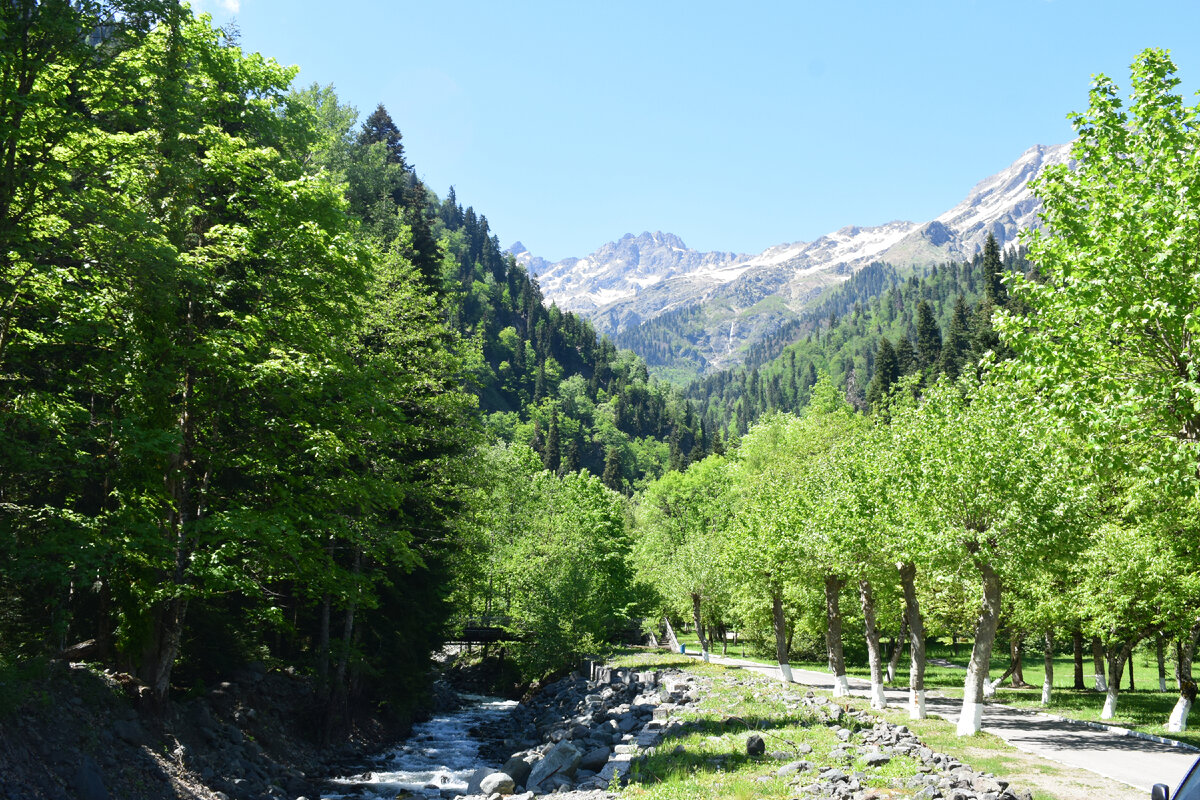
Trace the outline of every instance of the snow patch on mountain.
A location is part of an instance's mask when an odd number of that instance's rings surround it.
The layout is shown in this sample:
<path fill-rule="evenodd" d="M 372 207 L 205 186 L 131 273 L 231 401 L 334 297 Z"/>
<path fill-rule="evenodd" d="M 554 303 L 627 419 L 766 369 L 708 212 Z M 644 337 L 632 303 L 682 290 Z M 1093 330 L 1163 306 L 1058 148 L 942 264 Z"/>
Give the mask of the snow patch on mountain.
<path fill-rule="evenodd" d="M 719 295 L 744 308 L 777 293 L 794 309 L 874 260 L 901 266 L 970 258 L 981 249 L 988 233 L 993 233 L 1002 247 L 1015 244 L 1021 230 L 1038 226 L 1038 203 L 1028 183 L 1049 165 L 1068 163 L 1070 144 L 1031 147 L 1007 168 L 979 182 L 958 205 L 933 220 L 921 223 L 898 220 L 871 227 L 847 226 L 809 242 L 798 241 L 773 246 L 756 255 L 693 251 L 677 236 L 663 232 L 628 234 L 587 256 L 550 263 L 533 255 L 518 241 L 508 251 L 538 279 L 545 296 L 562 308 L 579 312 L 593 319 L 601 331 L 612 332 L 644 322 L 672 309 L 709 301 Z"/>

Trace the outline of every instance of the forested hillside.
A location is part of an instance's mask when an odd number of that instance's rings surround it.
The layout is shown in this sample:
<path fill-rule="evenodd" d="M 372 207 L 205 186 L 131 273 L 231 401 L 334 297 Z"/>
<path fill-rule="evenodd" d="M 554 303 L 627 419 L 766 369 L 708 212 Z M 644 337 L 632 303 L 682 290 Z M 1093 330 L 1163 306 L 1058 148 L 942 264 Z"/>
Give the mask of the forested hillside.
<path fill-rule="evenodd" d="M 630 353 L 619 351 L 576 316 L 545 307 L 537 286 L 499 247 L 485 217 L 449 193 L 441 200 L 418 180 L 398 127 L 382 104 L 363 120 L 328 87 L 293 88 L 294 70 L 240 50 L 233 39 L 172 1 L 114 3 L 16 3 L 0 9 L 6 70 L 0 73 L 0 252 L 0 671 L 63 651 L 131 672 L 161 707 L 174 691 L 214 681 L 241 663 L 261 661 L 311 674 L 322 692 L 326 733 L 344 722 L 357 703 L 406 715 L 422 701 L 431 653 L 444 642 L 454 615 L 473 612 L 478 572 L 519 552 L 527 566 L 555 555 L 535 552 L 536 530 L 515 532 L 501 547 L 483 507 L 495 484 L 519 476 L 534 492 L 520 519 L 561 525 L 568 505 L 601 509 L 615 522 L 602 543 L 587 526 L 575 526 L 619 555 L 625 543 L 620 494 L 684 460 L 703 437 L 698 419 Z M 624 623 L 631 599 L 620 581 L 588 630 L 598 642 Z M 534 456 L 511 462 L 512 474 L 488 470 L 497 436 Z M 569 658 L 569 651 L 522 657 L 532 676 Z M 527 628 L 540 611 L 515 608 L 508 593 L 512 625 Z"/>
<path fill-rule="evenodd" d="M 991 239 L 983 251 L 972 261 L 901 272 L 886 264 L 872 264 L 849 278 L 840 288 L 823 297 L 800 319 L 781 328 L 777 333 L 748 351 L 745 366 L 695 380 L 683 392 L 710 430 L 722 430 L 732 437 L 743 435 L 755 420 L 772 411 L 801 412 L 809 402 L 819 374 L 827 373 L 855 407 L 866 411 L 902 376 L 919 373 L 924 384 L 943 374 L 955 378 L 988 351 L 1000 349 L 990 317 L 996 306 L 1007 299 L 1002 276 L 1006 273 L 1024 274 L 1032 268 L 1021 250 L 1013 248 L 1002 255 Z"/>

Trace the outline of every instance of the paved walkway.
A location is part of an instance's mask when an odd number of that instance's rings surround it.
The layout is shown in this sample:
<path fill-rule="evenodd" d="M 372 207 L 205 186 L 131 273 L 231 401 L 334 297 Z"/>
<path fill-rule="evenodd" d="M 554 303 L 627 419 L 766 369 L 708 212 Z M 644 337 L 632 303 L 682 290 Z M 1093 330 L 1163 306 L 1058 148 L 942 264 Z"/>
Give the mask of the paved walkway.
<path fill-rule="evenodd" d="M 998 736 L 1017 748 L 1063 764 L 1091 771 L 1097 774 L 1148 791 L 1154 783 L 1165 783 L 1175 789 L 1198 756 L 1195 752 L 1113 732 L 1059 720 L 1046 714 L 988 702 L 984 710 L 982 730 Z M 961 701 L 929 694 L 926 701 L 927 712 L 957 724 Z M 833 687 L 833 676 L 829 673 L 793 668 L 793 682 L 828 689 Z M 740 659 L 712 655 L 712 663 L 747 668 L 779 679 L 779 667 Z M 907 706 L 907 690 L 885 690 L 890 706 Z M 854 695 L 866 696 L 870 687 L 869 681 L 852 677 L 848 680 Z"/>

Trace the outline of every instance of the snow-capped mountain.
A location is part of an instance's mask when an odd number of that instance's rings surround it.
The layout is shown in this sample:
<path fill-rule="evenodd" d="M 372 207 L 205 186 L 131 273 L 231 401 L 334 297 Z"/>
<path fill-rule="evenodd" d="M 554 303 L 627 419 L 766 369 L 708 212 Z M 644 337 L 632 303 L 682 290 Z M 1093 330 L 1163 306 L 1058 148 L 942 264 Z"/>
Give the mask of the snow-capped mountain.
<path fill-rule="evenodd" d="M 570 258 L 552 264 L 534 256 L 518 241 L 507 250 L 537 278 L 545 296 L 565 309 L 587 314 L 599 307 L 633 297 L 645 288 L 681 276 L 708 278 L 714 284 L 726 283 L 740 275 L 740 270 L 729 271 L 730 265 L 745 262 L 747 256 L 718 252 L 704 253 L 689 249 L 677 235 L 659 232 L 644 232 L 638 236 L 627 234 L 618 241 L 606 244 L 585 258 Z"/>
<path fill-rule="evenodd" d="M 1002 247 L 1015 243 L 1020 230 L 1036 225 L 1037 202 L 1027 185 L 1046 166 L 1067 161 L 1069 144 L 1031 147 L 1008 168 L 979 182 L 961 203 L 928 223 L 897 221 L 874 227 L 847 226 L 810 242 L 781 243 L 753 256 L 722 252 L 700 252 L 689 249 L 679 237 L 665 232 L 629 234 L 583 258 L 569 258 L 552 264 L 533 255 L 518 242 L 508 249 L 537 278 L 546 297 L 562 307 L 590 316 L 614 304 L 630 300 L 652 287 L 659 291 L 676 287 L 689 296 L 735 281 L 750 271 L 778 271 L 788 285 L 816 272 L 832 270 L 844 276 L 877 259 L 901 266 L 970 257 L 982 247 L 988 231 L 993 233 Z"/>
<path fill-rule="evenodd" d="M 1038 205 L 1027 184 L 1049 165 L 1068 162 L 1069 144 L 1031 147 L 1006 169 L 979 182 L 958 205 L 927 223 L 896 221 L 873 227 L 847 226 L 812 241 L 776 245 L 756 255 L 691 251 L 678 236 L 660 232 L 626 236 L 583 258 L 571 258 L 551 264 L 530 254 L 519 242 L 509 249 L 537 278 L 547 299 L 590 318 L 600 332 L 614 334 L 676 309 L 704 304 L 720 311 L 711 315 L 715 323 L 728 328 L 754 307 L 755 323 L 742 325 L 749 338 L 772 327 L 768 316 L 797 312 L 814 297 L 875 260 L 901 267 L 968 259 L 981 249 L 988 233 L 993 233 L 1002 247 L 1016 244 L 1020 230 L 1036 226 Z M 731 334 L 724 338 L 723 353 L 704 353 L 713 366 L 737 359 L 738 343 Z M 774 295 L 782 300 L 767 313 L 755 305 Z"/>

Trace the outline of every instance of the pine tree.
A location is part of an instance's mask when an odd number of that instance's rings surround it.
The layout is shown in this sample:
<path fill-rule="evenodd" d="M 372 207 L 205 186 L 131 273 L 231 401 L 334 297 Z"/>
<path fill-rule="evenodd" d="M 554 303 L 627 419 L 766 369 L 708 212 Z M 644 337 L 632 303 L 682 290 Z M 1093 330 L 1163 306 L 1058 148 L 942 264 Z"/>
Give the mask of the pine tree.
<path fill-rule="evenodd" d="M 994 307 L 1004 307 L 1008 297 L 1006 287 L 1002 281 L 1003 271 L 1003 265 L 998 244 L 993 234 L 989 231 L 983 251 L 982 267 L 984 278 L 985 299 Z"/>
<path fill-rule="evenodd" d="M 386 146 L 387 154 L 387 163 L 397 165 L 407 170 L 409 168 L 404 159 L 404 151 L 401 134 L 382 102 L 377 107 L 364 122 L 358 140 L 358 144 L 367 145 L 383 142 Z"/>
<path fill-rule="evenodd" d="M 907 334 L 902 334 L 894 348 L 896 357 L 897 365 L 900 375 L 906 375 L 911 373 L 917 368 L 917 355 Z"/>
<path fill-rule="evenodd" d="M 558 414 L 557 408 L 551 410 L 551 415 L 545 450 L 543 457 L 543 464 L 547 470 L 557 473 L 561 464 L 560 453 L 560 436 Z"/>
<path fill-rule="evenodd" d="M 922 298 L 917 307 L 917 354 L 918 364 L 922 371 L 929 372 L 938 362 L 942 348 L 942 338 L 931 308 L 928 302 Z"/>
<path fill-rule="evenodd" d="M 943 373 L 951 380 L 956 380 L 969 360 L 971 353 L 971 332 L 964 295 L 958 294 L 947 332 L 946 338 L 938 364 L 938 372 Z"/>
<path fill-rule="evenodd" d="M 615 491 L 624 491 L 623 483 L 621 471 L 620 454 L 619 448 L 611 445 L 607 450 L 603 474 L 601 479 L 604 485 Z"/>
<path fill-rule="evenodd" d="M 892 386 L 899 378 L 901 374 L 895 352 L 889 340 L 884 336 L 880 341 L 879 347 L 875 362 L 875 372 L 866 394 L 867 405 L 873 408 L 886 399 Z"/>

